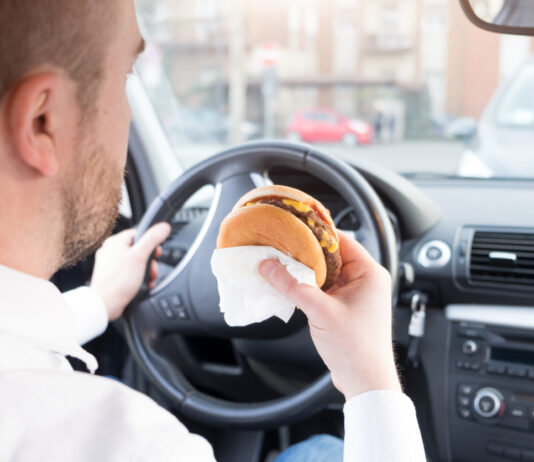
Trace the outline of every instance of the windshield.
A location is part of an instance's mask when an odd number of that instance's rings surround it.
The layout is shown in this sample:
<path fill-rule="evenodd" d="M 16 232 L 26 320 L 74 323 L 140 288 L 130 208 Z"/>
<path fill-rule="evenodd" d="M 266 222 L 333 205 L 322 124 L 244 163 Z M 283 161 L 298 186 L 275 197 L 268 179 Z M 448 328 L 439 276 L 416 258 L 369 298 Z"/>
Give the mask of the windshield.
<path fill-rule="evenodd" d="M 499 35 L 478 29 L 465 18 L 457 0 L 224 0 L 136 0 L 142 31 L 149 46 L 138 62 L 136 72 L 179 164 L 186 169 L 229 146 L 250 140 L 279 139 L 308 143 L 348 161 L 362 157 L 404 174 L 457 175 L 485 177 L 534 177 L 534 155 L 529 166 L 514 162 L 508 139 L 500 139 L 498 143 L 488 141 L 492 130 L 481 130 L 479 119 L 498 88 L 506 85 L 509 79 L 516 82 L 499 106 L 493 121 L 496 125 L 518 125 L 531 128 L 534 121 L 534 68 L 513 80 L 533 48 L 531 38 Z M 532 147 L 534 137 L 519 142 Z M 496 149 L 496 145 L 504 146 L 506 156 Z M 513 137 L 514 133 L 503 133 L 501 137 Z"/>
<path fill-rule="evenodd" d="M 534 63 L 524 67 L 520 73 L 510 85 L 507 91 L 499 102 L 496 117 L 499 124 L 514 127 L 522 127 L 534 129 Z"/>

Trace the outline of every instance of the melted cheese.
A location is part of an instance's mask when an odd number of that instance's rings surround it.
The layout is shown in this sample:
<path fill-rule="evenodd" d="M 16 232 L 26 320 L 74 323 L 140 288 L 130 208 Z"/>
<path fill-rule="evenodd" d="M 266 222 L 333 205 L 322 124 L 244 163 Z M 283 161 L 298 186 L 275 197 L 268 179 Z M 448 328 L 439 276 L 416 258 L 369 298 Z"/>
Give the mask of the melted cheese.
<path fill-rule="evenodd" d="M 329 234 L 325 231 L 323 230 L 320 242 L 320 244 L 322 248 L 326 248 L 329 253 L 333 253 L 337 251 L 338 249 L 338 244 L 334 238 Z"/>
<path fill-rule="evenodd" d="M 292 200 L 288 199 L 283 199 L 284 204 L 292 207 L 299 212 L 306 213 L 310 212 L 311 211 L 311 207 L 306 204 L 302 202 Z"/>
<path fill-rule="evenodd" d="M 327 249 L 329 253 L 333 253 L 337 251 L 338 249 L 338 243 L 336 242 L 334 242 L 330 244 Z"/>
<path fill-rule="evenodd" d="M 321 238 L 319 241 L 321 247 L 326 249 L 329 253 L 333 253 L 337 251 L 339 246 L 337 240 L 329 233 L 324 230 L 322 232 Z M 311 207 L 305 203 L 289 199 L 282 199 L 282 201 L 285 205 L 289 206 L 302 213 L 307 213 L 313 210 Z M 307 223 L 310 228 L 313 228 L 318 224 L 310 217 L 307 218 Z M 254 205 L 262 201 L 260 199 L 252 202 L 245 203 L 247 207 Z"/>

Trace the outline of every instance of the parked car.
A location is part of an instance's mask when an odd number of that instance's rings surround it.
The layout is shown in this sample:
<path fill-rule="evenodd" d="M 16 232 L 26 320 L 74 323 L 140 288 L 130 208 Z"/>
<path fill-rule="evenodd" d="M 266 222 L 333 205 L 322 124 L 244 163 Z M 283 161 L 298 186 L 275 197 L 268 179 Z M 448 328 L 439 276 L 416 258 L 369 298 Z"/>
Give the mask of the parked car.
<path fill-rule="evenodd" d="M 534 176 L 534 56 L 532 56 L 507 80 L 498 88 L 484 110 L 475 133 L 469 140 L 458 168 L 458 174 L 463 176 L 482 177 L 530 177 Z"/>
<path fill-rule="evenodd" d="M 468 139 L 475 133 L 477 125 L 477 119 L 470 117 L 459 117 L 453 119 L 446 124 L 443 129 L 443 134 L 446 138 L 455 139 Z"/>
<path fill-rule="evenodd" d="M 373 127 L 368 123 L 359 119 L 350 119 L 334 110 L 326 108 L 317 108 L 303 111 L 296 113 L 285 130 L 286 138 L 292 141 L 317 142 L 341 142 L 347 146 L 354 146 L 360 144 L 371 144 L 373 140 Z"/>

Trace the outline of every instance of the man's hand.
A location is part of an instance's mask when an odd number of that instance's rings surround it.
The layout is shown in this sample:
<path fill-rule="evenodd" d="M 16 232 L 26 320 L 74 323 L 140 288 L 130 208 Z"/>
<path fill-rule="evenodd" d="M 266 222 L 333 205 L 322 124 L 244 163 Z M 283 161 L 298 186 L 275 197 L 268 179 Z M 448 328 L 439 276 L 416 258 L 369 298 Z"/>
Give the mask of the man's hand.
<path fill-rule="evenodd" d="M 96 253 L 95 265 L 90 286 L 95 289 L 103 301 L 108 311 L 109 320 L 113 321 L 120 317 L 126 307 L 133 299 L 141 287 L 150 255 L 156 250 L 155 256 L 158 257 L 161 253 L 160 245 L 169 235 L 172 227 L 167 223 L 159 223 L 150 228 L 135 245 L 132 245 L 137 230 L 132 229 L 126 230 L 107 239 L 102 246 Z M 149 286 L 153 287 L 158 274 L 157 261 L 151 261 Z"/>
<path fill-rule="evenodd" d="M 326 293 L 315 287 L 298 283 L 277 260 L 266 260 L 260 264 L 260 272 L 274 287 L 293 301 L 308 317 L 312 338 L 319 353 L 332 374 L 334 385 L 344 394 L 347 399 L 367 391 L 382 389 L 401 390 L 396 369 L 392 344 L 392 330 L 391 279 L 387 270 L 380 266 L 360 244 L 340 232 L 340 249 L 343 265 L 341 273 L 335 284 Z"/>

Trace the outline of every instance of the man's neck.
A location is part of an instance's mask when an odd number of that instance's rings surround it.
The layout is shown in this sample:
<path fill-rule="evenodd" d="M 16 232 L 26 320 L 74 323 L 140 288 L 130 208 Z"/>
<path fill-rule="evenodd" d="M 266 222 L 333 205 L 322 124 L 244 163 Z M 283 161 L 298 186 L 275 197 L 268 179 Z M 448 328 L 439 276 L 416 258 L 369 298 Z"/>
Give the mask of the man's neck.
<path fill-rule="evenodd" d="M 58 246 L 60 230 L 55 229 L 54 221 L 40 212 L 43 204 L 36 204 L 34 198 L 11 193 L 4 195 L 5 191 L 0 191 L 0 196 L 4 196 L 4 202 L 0 210 L 0 264 L 31 275 L 48 280 L 54 274 L 58 267 Z"/>

